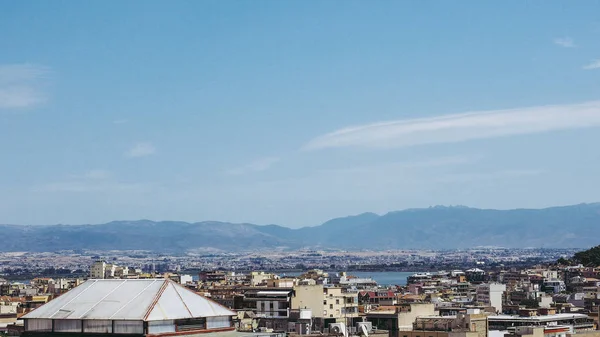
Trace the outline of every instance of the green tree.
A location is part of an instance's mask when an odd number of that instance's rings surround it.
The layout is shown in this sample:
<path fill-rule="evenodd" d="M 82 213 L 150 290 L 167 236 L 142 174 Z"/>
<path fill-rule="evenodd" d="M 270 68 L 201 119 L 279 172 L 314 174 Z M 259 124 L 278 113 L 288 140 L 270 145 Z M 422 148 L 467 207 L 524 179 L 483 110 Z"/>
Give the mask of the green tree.
<path fill-rule="evenodd" d="M 577 262 L 582 264 L 586 266 L 600 266 L 600 245 L 599 245 L 587 250 L 575 253 L 573 258 Z"/>

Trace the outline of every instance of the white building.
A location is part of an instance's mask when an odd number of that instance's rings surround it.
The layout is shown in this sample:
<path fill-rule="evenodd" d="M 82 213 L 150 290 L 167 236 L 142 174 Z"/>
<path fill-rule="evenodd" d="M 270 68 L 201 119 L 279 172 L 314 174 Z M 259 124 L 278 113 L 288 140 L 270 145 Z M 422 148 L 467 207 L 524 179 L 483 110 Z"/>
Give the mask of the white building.
<path fill-rule="evenodd" d="M 506 290 L 506 285 L 497 283 L 491 283 L 487 284 L 482 284 L 477 286 L 476 293 L 476 300 L 486 305 L 493 306 L 496 311 L 501 313 L 503 310 L 503 295 Z"/>
<path fill-rule="evenodd" d="M 546 291 L 550 291 L 556 294 L 561 293 L 561 292 L 566 290 L 566 287 L 564 281 L 556 279 L 549 279 L 551 280 L 546 280 L 544 283 L 544 290 Z"/>
<path fill-rule="evenodd" d="M 47 336 L 59 335 L 63 337 L 66 333 L 83 334 L 89 333 L 98 334 L 131 334 L 139 336 L 184 335 L 196 335 L 204 332 L 233 331 L 232 317 L 236 314 L 224 307 L 203 297 L 168 279 L 112 279 L 108 280 L 94 279 L 87 281 L 63 295 L 23 316 L 25 331 L 24 335 Z"/>

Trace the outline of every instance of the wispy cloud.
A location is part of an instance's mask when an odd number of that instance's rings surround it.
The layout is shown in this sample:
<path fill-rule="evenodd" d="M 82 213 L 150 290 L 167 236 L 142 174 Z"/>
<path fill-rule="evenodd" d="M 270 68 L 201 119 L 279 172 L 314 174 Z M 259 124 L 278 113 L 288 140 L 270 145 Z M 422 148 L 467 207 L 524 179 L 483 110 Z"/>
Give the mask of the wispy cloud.
<path fill-rule="evenodd" d="M 148 142 L 140 142 L 135 144 L 126 152 L 126 156 L 131 157 L 141 157 L 153 155 L 156 151 L 155 147 L 150 143 Z"/>
<path fill-rule="evenodd" d="M 254 161 L 246 165 L 236 168 L 226 170 L 225 173 L 231 175 L 240 175 L 252 172 L 256 172 L 263 171 L 267 170 L 280 160 L 280 158 L 274 157 L 265 157 L 267 158 L 262 158 Z"/>
<path fill-rule="evenodd" d="M 554 44 L 555 44 L 561 47 L 568 48 L 573 48 L 577 46 L 572 38 L 568 37 L 559 37 L 561 38 L 556 38 L 553 40 Z"/>
<path fill-rule="evenodd" d="M 600 101 L 593 101 L 577 104 L 545 106 L 489 111 L 482 111 L 426 118 L 400 120 L 356 126 L 341 129 L 312 139 L 302 148 L 306 150 L 315 150 L 329 148 L 354 147 L 403 147 L 426 144 L 460 142 L 469 140 L 545 132 L 557 130 L 571 129 L 600 126 Z"/>
<path fill-rule="evenodd" d="M 0 109 L 6 109 L 25 108 L 37 105 L 46 101 L 46 96 L 40 88 L 41 82 L 49 73 L 49 69 L 43 66 L 28 64 L 8 64 L 6 65 L 0 65 Z"/>
<path fill-rule="evenodd" d="M 344 168 L 324 169 L 319 171 L 319 173 L 331 173 L 335 174 L 350 173 L 363 173 L 376 174 L 394 172 L 406 172 L 409 170 L 420 170 L 433 168 L 437 168 L 462 165 L 475 162 L 479 160 L 481 156 L 446 156 L 444 157 L 430 158 L 428 159 L 412 161 L 406 161 L 387 163 L 377 164 L 373 165 Z"/>
<path fill-rule="evenodd" d="M 150 187 L 150 184 L 140 183 L 130 183 L 118 181 L 110 171 L 99 169 L 94 169 L 83 173 L 72 175 L 63 180 L 49 183 L 34 187 L 33 190 L 37 192 L 41 191 L 50 192 L 78 192 L 82 193 L 87 192 L 108 192 L 137 191 L 146 189 Z"/>
<path fill-rule="evenodd" d="M 477 172 L 455 173 L 443 174 L 436 177 L 432 178 L 435 182 L 444 183 L 464 183 L 482 181 L 489 181 L 511 179 L 525 177 L 537 176 L 544 173 L 544 170 L 534 169 L 507 169 L 488 172 Z"/>
<path fill-rule="evenodd" d="M 595 59 L 588 64 L 584 66 L 583 65 L 583 69 L 588 70 L 600 69 L 600 59 Z"/>
<path fill-rule="evenodd" d="M 114 120 L 112 123 L 117 125 L 124 124 L 128 123 L 128 120 L 126 119 L 117 119 L 119 120 Z"/>

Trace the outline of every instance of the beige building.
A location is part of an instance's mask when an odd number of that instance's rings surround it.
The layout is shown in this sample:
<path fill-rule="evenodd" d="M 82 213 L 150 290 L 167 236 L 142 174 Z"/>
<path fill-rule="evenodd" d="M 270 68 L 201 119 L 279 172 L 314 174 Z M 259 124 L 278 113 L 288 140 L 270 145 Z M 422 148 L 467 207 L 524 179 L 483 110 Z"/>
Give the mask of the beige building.
<path fill-rule="evenodd" d="M 307 309 L 311 310 L 311 314 L 313 318 L 324 318 L 324 289 L 323 285 L 298 285 L 293 288 L 293 295 L 291 301 L 291 309 Z"/>
<path fill-rule="evenodd" d="M 106 263 L 105 261 L 97 261 L 92 264 L 92 265 L 90 269 L 90 278 L 93 279 L 104 279 L 105 277 Z"/>
<path fill-rule="evenodd" d="M 324 318 L 334 318 L 339 322 L 346 322 L 346 320 L 354 317 L 358 317 L 359 312 L 358 309 L 358 293 L 351 293 L 343 292 L 343 289 L 339 287 L 326 287 L 324 290 L 324 296 L 323 303 L 324 307 L 323 314 Z"/>
<path fill-rule="evenodd" d="M 418 317 L 425 316 L 436 316 L 437 314 L 434 303 L 409 303 L 391 307 L 385 307 L 381 310 L 373 310 L 366 313 L 366 317 L 368 321 L 372 322 L 374 327 L 381 329 L 393 331 L 413 331 L 413 324 Z"/>
<path fill-rule="evenodd" d="M 291 302 L 291 309 L 310 309 L 313 318 L 319 318 L 328 319 L 328 321 L 342 322 L 346 322 L 346 320 L 358 317 L 359 313 L 358 306 L 358 293 L 352 293 L 344 292 L 343 288 L 335 287 L 325 287 L 319 283 L 312 285 L 298 285 L 293 288 L 294 292 Z"/>
<path fill-rule="evenodd" d="M 250 273 L 250 285 L 254 287 L 255 286 L 261 285 L 265 284 L 268 280 L 276 279 L 276 275 L 272 274 L 273 273 L 257 272 L 255 271 Z"/>
<path fill-rule="evenodd" d="M 266 281 L 266 285 L 267 287 L 276 288 L 292 288 L 294 285 L 294 280 L 289 278 L 286 278 L 282 279 L 270 279 Z"/>
<path fill-rule="evenodd" d="M 489 327 L 487 315 L 483 313 L 478 309 L 470 309 L 467 314 L 461 313 L 455 316 L 427 316 L 417 317 L 413 326 L 413 332 L 428 332 L 425 335 L 421 334 L 420 337 L 431 337 L 429 332 L 453 332 L 455 337 L 465 336 L 472 337 L 488 337 L 488 333 Z M 404 332 L 399 336 L 404 337 Z M 449 333 L 448 337 L 452 337 Z"/>

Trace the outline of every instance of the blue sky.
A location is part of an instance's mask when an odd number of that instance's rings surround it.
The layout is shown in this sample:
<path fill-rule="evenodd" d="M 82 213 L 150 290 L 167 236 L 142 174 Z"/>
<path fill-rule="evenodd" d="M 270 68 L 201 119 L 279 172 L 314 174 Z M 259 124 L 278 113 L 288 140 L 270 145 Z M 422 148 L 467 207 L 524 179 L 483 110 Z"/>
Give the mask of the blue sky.
<path fill-rule="evenodd" d="M 12 1 L 0 5 L 0 224 L 100 223 L 118 219 L 215 220 L 298 226 L 315 225 L 333 217 L 370 211 L 381 212 L 442 204 L 490 208 L 538 207 L 600 201 L 600 5 L 599 1 L 458 1 L 323 1 L 86 1 Z"/>

